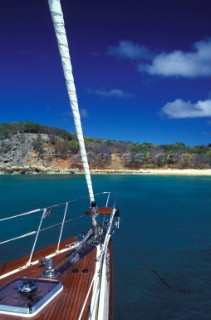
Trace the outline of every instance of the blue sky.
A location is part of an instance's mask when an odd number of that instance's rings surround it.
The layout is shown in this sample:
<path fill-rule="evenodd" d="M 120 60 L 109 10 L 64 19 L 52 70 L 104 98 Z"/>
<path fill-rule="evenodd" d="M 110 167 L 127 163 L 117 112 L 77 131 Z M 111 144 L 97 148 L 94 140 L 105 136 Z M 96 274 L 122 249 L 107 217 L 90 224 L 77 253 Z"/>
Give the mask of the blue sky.
<path fill-rule="evenodd" d="M 211 0 L 174 1 L 165 0 L 155 1 L 150 0 L 110 1 L 61 0 L 66 26 L 80 110 L 82 118 L 84 135 L 91 137 L 138 142 L 150 142 L 160 144 L 182 142 L 188 145 L 208 145 L 211 141 Z M 63 128 L 74 133 L 72 114 L 70 109 L 56 41 L 49 11 L 47 0 L 0 0 L 0 122 L 9 122 L 29 120 L 43 124 Z"/>

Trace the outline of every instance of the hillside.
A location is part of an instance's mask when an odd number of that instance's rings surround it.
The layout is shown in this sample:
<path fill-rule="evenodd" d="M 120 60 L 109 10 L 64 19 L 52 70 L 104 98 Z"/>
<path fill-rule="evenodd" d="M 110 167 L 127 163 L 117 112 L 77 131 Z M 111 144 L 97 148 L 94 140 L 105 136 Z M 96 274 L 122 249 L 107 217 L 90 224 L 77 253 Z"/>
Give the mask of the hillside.
<path fill-rule="evenodd" d="M 62 173 L 82 171 L 82 165 L 80 159 L 78 143 L 75 134 L 66 131 L 62 129 L 46 126 L 31 122 L 22 122 L 18 123 L 4 123 L 0 124 L 0 171 L 4 173 L 45 173 L 49 172 L 54 173 Z M 89 162 L 91 169 L 106 170 L 113 170 L 159 168 L 175 168 L 179 169 L 190 168 L 196 168 L 200 169 L 211 168 L 211 143 L 207 146 L 200 146 L 188 147 L 180 141 L 170 145 L 157 145 L 150 143 L 137 143 L 107 140 L 90 138 L 86 137 L 85 139 Z"/>

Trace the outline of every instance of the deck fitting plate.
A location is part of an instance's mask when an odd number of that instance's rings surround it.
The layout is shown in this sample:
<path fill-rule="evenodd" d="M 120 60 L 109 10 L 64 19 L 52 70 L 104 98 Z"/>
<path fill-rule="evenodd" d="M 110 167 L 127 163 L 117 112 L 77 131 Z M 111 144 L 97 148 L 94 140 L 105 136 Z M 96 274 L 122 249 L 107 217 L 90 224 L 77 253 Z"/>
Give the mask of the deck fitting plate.
<path fill-rule="evenodd" d="M 42 309 L 63 289 L 62 282 L 55 280 L 41 279 L 29 278 L 24 277 L 22 278 L 16 278 L 0 288 L 0 314 L 7 314 L 25 317 L 31 317 L 38 313 Z M 27 284 L 34 283 L 35 289 L 28 292 L 21 292 L 20 288 Z"/>

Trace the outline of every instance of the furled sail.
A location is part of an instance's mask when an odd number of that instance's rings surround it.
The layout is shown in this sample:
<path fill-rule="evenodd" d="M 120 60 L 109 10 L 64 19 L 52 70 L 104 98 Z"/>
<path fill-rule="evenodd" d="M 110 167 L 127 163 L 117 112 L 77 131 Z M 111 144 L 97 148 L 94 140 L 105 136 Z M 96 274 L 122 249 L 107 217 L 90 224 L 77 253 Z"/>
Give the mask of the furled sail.
<path fill-rule="evenodd" d="M 77 135 L 79 143 L 81 157 L 86 179 L 86 181 L 91 202 L 94 202 L 94 197 L 90 172 L 86 151 L 82 129 L 80 116 L 79 111 L 77 98 L 72 69 L 68 45 L 64 23 L 63 15 L 60 0 L 48 0 L 49 5 L 52 18 L 56 35 L 62 63 L 65 78 L 69 97 L 71 107 L 73 114 L 74 121 Z"/>

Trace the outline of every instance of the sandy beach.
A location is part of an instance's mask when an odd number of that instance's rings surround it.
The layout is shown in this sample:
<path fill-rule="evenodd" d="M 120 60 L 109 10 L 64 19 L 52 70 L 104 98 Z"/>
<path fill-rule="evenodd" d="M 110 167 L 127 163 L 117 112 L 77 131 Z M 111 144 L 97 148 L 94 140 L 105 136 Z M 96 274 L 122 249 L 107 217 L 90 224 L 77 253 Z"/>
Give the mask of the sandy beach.
<path fill-rule="evenodd" d="M 108 168 L 110 169 L 91 169 L 91 174 L 102 175 L 122 174 L 123 175 L 173 175 L 194 176 L 211 176 L 211 169 L 141 169 L 137 170 L 129 169 L 121 168 L 123 169 L 112 169 Z M 65 168 L 53 170 L 52 169 L 48 170 L 46 168 L 42 167 L 40 168 L 39 174 L 84 174 L 84 172 L 76 169 L 69 169 Z M 23 168 L 11 168 L 12 172 L 3 170 L 0 169 L 0 175 L 7 174 L 21 174 L 21 170 L 23 170 Z M 39 173 L 34 171 L 33 171 L 31 172 L 25 172 L 23 173 L 30 174 L 37 174 Z"/>
<path fill-rule="evenodd" d="M 90 172 L 93 174 L 142 174 L 161 175 L 178 175 L 197 176 L 211 176 L 211 169 L 150 169 L 130 170 L 125 170 L 127 169 L 122 170 L 104 169 L 105 170 L 95 169 Z"/>

